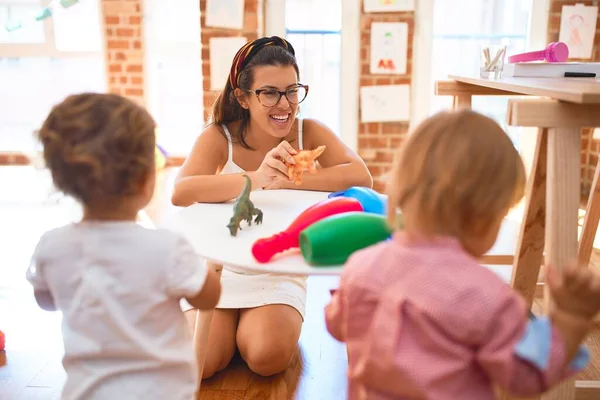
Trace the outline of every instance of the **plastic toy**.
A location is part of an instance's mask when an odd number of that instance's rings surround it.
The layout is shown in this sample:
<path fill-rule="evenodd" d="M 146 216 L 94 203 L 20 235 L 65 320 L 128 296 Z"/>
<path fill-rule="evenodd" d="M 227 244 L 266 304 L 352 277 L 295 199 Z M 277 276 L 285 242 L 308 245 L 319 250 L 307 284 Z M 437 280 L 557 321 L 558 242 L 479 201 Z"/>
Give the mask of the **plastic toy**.
<path fill-rule="evenodd" d="M 262 223 L 263 215 L 262 211 L 254 206 L 249 197 L 251 189 L 251 180 L 247 175 L 243 175 L 246 179 L 246 184 L 241 194 L 239 195 L 234 204 L 234 214 L 231 218 L 228 226 L 231 236 L 236 236 L 238 230 L 241 230 L 240 223 L 245 219 L 251 226 L 253 216 L 257 216 L 254 221 L 257 224 Z"/>
<path fill-rule="evenodd" d="M 157 145 L 155 147 L 155 164 L 156 170 L 161 170 L 165 168 L 167 159 L 167 154 L 161 146 Z"/>
<path fill-rule="evenodd" d="M 4 351 L 5 349 L 5 336 L 3 332 L 1 330 L 0 333 L 0 351 Z"/>
<path fill-rule="evenodd" d="M 340 265 L 346 262 L 349 256 L 356 251 L 385 240 L 391 237 L 392 231 L 385 216 L 372 213 L 358 212 L 351 212 L 342 214 L 331 216 L 315 223 L 301 232 L 299 240 L 299 246 L 303 257 L 307 263 L 316 266 L 323 266 Z"/>
<path fill-rule="evenodd" d="M 327 197 L 331 198 L 343 196 L 357 199 L 362 205 L 364 212 L 382 215 L 386 215 L 387 209 L 387 196 L 383 196 L 383 195 L 370 188 L 359 186 L 355 186 L 343 191 L 333 192 Z"/>
<path fill-rule="evenodd" d="M 544 50 L 535 51 L 517 54 L 507 58 L 509 63 L 538 61 L 555 62 L 564 62 L 568 59 L 569 51 L 568 46 L 562 42 L 550 42 Z"/>
<path fill-rule="evenodd" d="M 302 175 L 304 170 L 307 170 L 311 173 L 316 173 L 317 171 L 315 164 L 315 160 L 322 154 L 326 147 L 323 145 L 311 150 L 302 150 L 293 156 L 296 164 L 290 164 L 286 162 L 284 163 L 288 168 L 288 178 L 293 181 L 296 185 L 300 185 L 302 182 Z"/>
<path fill-rule="evenodd" d="M 326 199 L 311 206 L 302 212 L 285 230 L 270 237 L 258 239 L 252 246 L 252 253 L 255 259 L 259 262 L 265 263 L 278 253 L 288 249 L 298 247 L 300 233 L 306 228 L 316 222 L 332 215 L 349 212 L 362 212 L 363 208 L 357 199 L 340 197 L 338 198 Z"/>

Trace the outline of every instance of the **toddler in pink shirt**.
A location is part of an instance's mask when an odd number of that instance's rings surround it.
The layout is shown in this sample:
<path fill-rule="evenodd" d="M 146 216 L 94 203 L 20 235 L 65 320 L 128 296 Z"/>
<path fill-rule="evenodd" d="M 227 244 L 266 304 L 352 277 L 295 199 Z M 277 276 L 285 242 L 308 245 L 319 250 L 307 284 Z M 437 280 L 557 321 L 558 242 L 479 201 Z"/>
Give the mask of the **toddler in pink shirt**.
<path fill-rule="evenodd" d="M 529 320 L 524 300 L 495 274 L 479 264 L 477 258 L 489 251 L 495 242 L 503 219 L 511 208 L 522 199 L 526 180 L 524 166 L 516 149 L 500 126 L 492 120 L 476 112 L 464 110 L 457 112 L 442 112 L 424 121 L 408 139 L 395 162 L 388 188 L 389 223 L 396 227 L 396 208 L 402 209 L 403 229 L 396 231 L 391 239 L 357 252 L 346 263 L 339 285 L 326 309 L 326 328 L 335 339 L 346 343 L 348 352 L 349 399 L 423 399 L 430 400 L 463 399 L 494 400 L 496 385 L 513 395 L 526 396 L 543 392 L 585 367 L 589 360 L 589 353 L 581 344 L 590 329 L 594 315 L 600 310 L 600 276 L 589 269 L 566 265 L 561 275 L 553 268 L 547 269 L 547 277 L 556 305 L 548 317 Z"/>

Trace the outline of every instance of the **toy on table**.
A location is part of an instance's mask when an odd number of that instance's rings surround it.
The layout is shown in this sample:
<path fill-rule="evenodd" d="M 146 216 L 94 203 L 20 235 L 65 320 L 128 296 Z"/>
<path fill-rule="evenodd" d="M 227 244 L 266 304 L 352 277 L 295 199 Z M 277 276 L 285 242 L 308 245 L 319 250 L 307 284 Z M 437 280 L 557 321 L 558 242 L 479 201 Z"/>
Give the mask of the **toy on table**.
<path fill-rule="evenodd" d="M 168 156 L 168 154 L 162 146 L 158 144 L 159 140 L 159 129 L 157 126 L 155 129 L 155 143 L 156 141 L 155 150 L 155 164 L 156 170 L 161 170 L 165 168 Z"/>
<path fill-rule="evenodd" d="M 381 215 L 386 215 L 387 209 L 387 197 L 368 187 L 355 186 L 345 190 L 331 193 L 328 197 L 330 198 L 339 197 L 348 197 L 357 199 L 361 204 L 365 212 L 369 213 L 373 213 Z"/>
<path fill-rule="evenodd" d="M 262 223 L 263 215 L 262 211 L 254 206 L 250 199 L 251 185 L 251 179 L 246 175 L 242 175 L 245 177 L 246 181 L 245 187 L 234 203 L 234 214 L 231 218 L 228 226 L 231 236 L 236 236 L 238 229 L 242 230 L 240 225 L 243 220 L 247 221 L 249 225 L 251 225 L 253 216 L 256 216 L 254 222 L 258 224 Z"/>
<path fill-rule="evenodd" d="M 363 208 L 358 200 L 351 198 L 340 197 L 323 200 L 309 207 L 300 214 L 285 230 L 270 237 L 258 239 L 252 246 L 252 254 L 256 260 L 263 263 L 268 261 L 275 255 L 288 249 L 298 247 L 300 232 L 312 224 L 329 216 L 347 212 L 362 212 Z"/>
<path fill-rule="evenodd" d="M 3 332 L 1 330 L 0 333 L 0 351 L 6 350 L 5 349 L 5 336 Z"/>
<path fill-rule="evenodd" d="M 167 159 L 167 154 L 165 150 L 161 146 L 157 145 L 155 147 L 155 166 L 157 170 L 161 170 L 165 168 Z"/>
<path fill-rule="evenodd" d="M 523 62 L 544 61 L 552 63 L 555 62 L 564 62 L 568 59 L 569 51 L 568 46 L 562 42 L 552 42 L 548 44 L 544 50 L 534 51 L 517 54 L 508 57 L 508 62 L 511 63 Z"/>
<path fill-rule="evenodd" d="M 319 266 L 340 265 L 346 262 L 349 256 L 356 251 L 390 238 L 393 231 L 389 225 L 385 216 L 372 213 L 358 212 L 349 212 L 342 214 L 331 216 L 315 223 L 301 232 L 299 240 L 299 246 L 303 257 L 310 265 Z"/>
<path fill-rule="evenodd" d="M 287 162 L 284 163 L 288 168 L 288 178 L 293 181 L 296 185 L 300 185 L 302 182 L 302 175 L 304 170 L 308 170 L 309 173 L 315 173 L 317 172 L 315 164 L 315 160 L 322 154 L 326 147 L 323 145 L 311 150 L 302 150 L 293 156 L 296 164 L 291 164 Z"/>

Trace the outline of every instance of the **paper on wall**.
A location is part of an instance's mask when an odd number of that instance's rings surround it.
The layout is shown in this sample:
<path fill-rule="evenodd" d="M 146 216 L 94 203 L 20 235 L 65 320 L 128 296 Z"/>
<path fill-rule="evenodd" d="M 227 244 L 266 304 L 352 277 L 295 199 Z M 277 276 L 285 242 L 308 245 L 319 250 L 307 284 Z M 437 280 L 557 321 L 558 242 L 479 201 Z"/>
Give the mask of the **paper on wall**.
<path fill-rule="evenodd" d="M 206 11 L 205 25 L 209 27 L 215 27 L 235 29 L 241 30 L 243 28 L 244 18 L 244 0 L 207 0 Z"/>
<path fill-rule="evenodd" d="M 245 44 L 247 43 L 247 38 L 243 37 L 214 37 L 209 39 L 210 69 L 210 90 L 222 90 L 227 82 L 233 59 L 238 50 Z"/>
<path fill-rule="evenodd" d="M 408 44 L 408 23 L 375 22 L 371 24 L 371 31 L 370 72 L 373 74 L 406 74 Z"/>
<path fill-rule="evenodd" d="M 408 121 L 410 118 L 410 85 L 381 85 L 377 86 L 364 86 L 360 88 L 360 97 L 361 123 L 378 122 Z"/>
<path fill-rule="evenodd" d="M 410 11 L 414 11 L 414 0 L 364 0 L 364 12 L 391 12 Z"/>
<path fill-rule="evenodd" d="M 566 43 L 569 49 L 569 59 L 588 59 L 592 58 L 594 39 L 598 14 L 598 6 L 586 6 L 582 4 L 577 4 L 573 6 L 563 6 L 562 8 L 559 41 Z"/>

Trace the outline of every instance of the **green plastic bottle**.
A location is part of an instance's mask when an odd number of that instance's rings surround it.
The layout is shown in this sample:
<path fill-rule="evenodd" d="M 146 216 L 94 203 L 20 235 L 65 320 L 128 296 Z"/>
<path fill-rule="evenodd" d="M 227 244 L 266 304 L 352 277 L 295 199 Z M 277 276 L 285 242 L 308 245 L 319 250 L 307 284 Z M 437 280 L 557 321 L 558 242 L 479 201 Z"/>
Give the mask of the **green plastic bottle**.
<path fill-rule="evenodd" d="M 388 224 L 385 216 L 372 213 L 358 212 L 349 212 L 328 217 L 313 224 L 301 232 L 299 239 L 299 245 L 302 255 L 306 262 L 314 266 L 323 266 L 340 265 L 346 262 L 350 255 L 356 251 L 388 239 L 392 233 L 392 229 Z"/>

